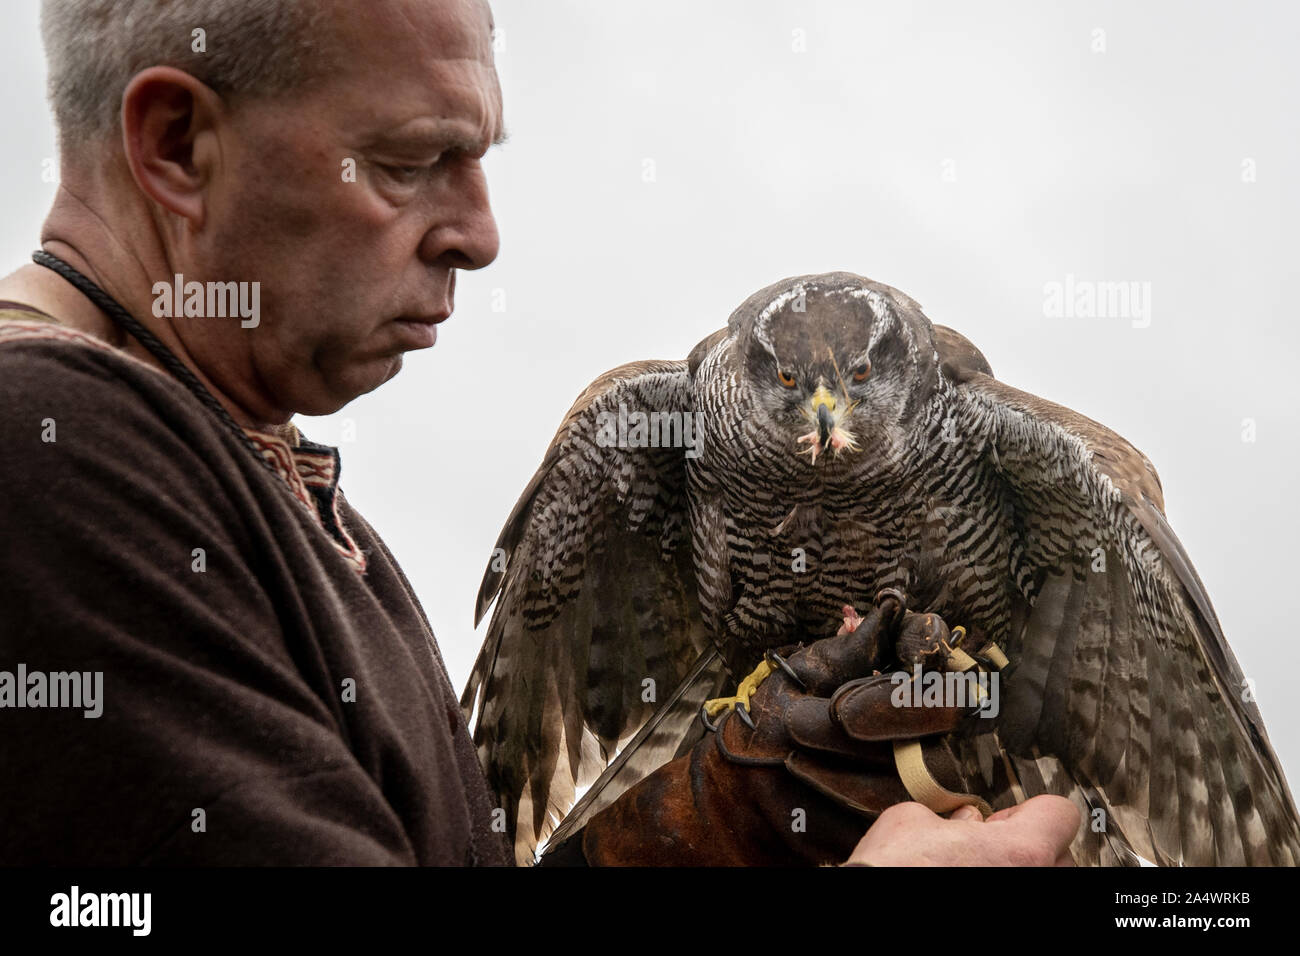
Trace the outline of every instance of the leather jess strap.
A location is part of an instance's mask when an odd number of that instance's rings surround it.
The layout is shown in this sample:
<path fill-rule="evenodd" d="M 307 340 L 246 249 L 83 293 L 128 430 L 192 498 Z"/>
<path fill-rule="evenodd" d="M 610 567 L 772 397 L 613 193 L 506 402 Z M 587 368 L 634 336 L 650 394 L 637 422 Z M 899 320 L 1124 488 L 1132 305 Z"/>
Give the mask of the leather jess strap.
<path fill-rule="evenodd" d="M 974 794 L 956 793 L 943 786 L 925 763 L 922 746 L 920 740 L 894 741 L 894 759 L 900 779 L 911 797 L 937 814 L 947 813 L 966 805 L 975 806 L 986 819 L 993 813 L 992 807 L 982 798 Z M 954 644 L 946 664 L 946 670 L 964 672 L 980 668 L 982 664 L 957 646 L 964 635 L 964 628 L 953 628 Z M 1000 671 L 1009 664 L 1008 659 L 998 646 L 990 642 L 980 652 L 981 658 Z"/>
<path fill-rule="evenodd" d="M 904 786 L 915 801 L 924 805 L 937 814 L 946 813 L 965 805 L 975 805 L 984 817 L 991 815 L 993 811 L 990 805 L 977 795 L 956 793 L 945 788 L 934 776 L 925 763 L 920 741 L 894 741 L 894 754 L 897 770 Z"/>

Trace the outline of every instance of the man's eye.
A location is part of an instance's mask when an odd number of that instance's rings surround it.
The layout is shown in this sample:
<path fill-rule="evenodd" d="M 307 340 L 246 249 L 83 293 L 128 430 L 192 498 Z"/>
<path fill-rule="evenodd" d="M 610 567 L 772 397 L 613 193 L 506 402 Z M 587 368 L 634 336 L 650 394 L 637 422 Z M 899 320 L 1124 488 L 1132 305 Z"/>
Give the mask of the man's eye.
<path fill-rule="evenodd" d="M 423 173 L 426 167 L 420 166 L 397 166 L 382 164 L 379 167 L 384 171 L 386 175 L 395 180 L 401 182 L 413 182 Z"/>
<path fill-rule="evenodd" d="M 393 181 L 404 184 L 414 183 L 431 170 L 437 161 L 433 163 L 422 165 L 399 165 L 377 164 L 382 171 Z"/>

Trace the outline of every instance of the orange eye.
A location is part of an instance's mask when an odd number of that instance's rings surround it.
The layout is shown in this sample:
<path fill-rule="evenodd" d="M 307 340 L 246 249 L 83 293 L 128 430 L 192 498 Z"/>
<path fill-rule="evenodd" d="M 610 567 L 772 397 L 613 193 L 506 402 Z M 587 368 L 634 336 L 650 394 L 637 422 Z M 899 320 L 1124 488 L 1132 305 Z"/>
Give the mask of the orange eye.
<path fill-rule="evenodd" d="M 852 376 L 854 381 L 861 382 L 865 380 L 869 376 L 871 368 L 870 362 L 866 362 L 855 369 Z"/>
<path fill-rule="evenodd" d="M 784 371 L 778 370 L 778 378 L 782 385 L 787 388 L 793 388 L 796 383 L 795 379 L 792 373 L 788 373 Z"/>

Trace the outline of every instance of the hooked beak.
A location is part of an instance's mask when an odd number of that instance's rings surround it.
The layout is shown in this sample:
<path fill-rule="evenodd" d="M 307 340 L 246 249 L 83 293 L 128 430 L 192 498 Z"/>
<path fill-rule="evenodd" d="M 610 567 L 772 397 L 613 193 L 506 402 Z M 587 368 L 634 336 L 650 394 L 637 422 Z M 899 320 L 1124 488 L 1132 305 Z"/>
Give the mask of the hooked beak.
<path fill-rule="evenodd" d="M 837 406 L 836 397 L 823 386 L 819 386 L 810 399 L 809 411 L 816 424 L 816 430 L 802 436 L 798 440 L 799 444 L 808 445 L 807 451 L 811 454 L 811 463 L 815 464 L 819 454 L 829 448 L 837 454 L 843 450 L 856 448 L 857 444 L 853 436 L 835 416 Z M 853 405 L 851 402 L 841 414 L 841 418 L 852 410 Z"/>
<path fill-rule="evenodd" d="M 835 396 L 823 386 L 819 386 L 811 398 L 811 409 L 815 412 L 818 429 L 818 443 L 824 451 L 836 426 L 833 414 L 836 402 Z"/>
<path fill-rule="evenodd" d="M 830 439 L 835 424 L 834 419 L 830 409 L 825 405 L 820 405 L 817 409 L 817 417 L 819 444 L 824 451 Z"/>

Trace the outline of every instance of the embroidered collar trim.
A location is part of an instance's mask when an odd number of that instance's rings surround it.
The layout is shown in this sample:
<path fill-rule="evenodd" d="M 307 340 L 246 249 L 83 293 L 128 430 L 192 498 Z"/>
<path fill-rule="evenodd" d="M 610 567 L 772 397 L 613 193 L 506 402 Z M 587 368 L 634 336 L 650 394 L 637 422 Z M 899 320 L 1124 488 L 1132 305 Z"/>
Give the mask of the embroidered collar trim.
<path fill-rule="evenodd" d="M 246 432 L 283 480 L 292 495 L 330 537 L 337 551 L 361 574 L 366 570 L 366 557 L 344 526 L 338 511 L 338 503 L 342 495 L 338 482 L 341 471 L 341 460 L 338 449 L 308 441 L 292 423 L 287 427 L 293 438 L 293 445 L 273 432 L 244 428 Z M 64 326 L 56 318 L 17 303 L 0 302 L 0 344 L 37 339 L 53 339 L 123 354 L 120 350 L 93 336 Z M 163 375 L 154 366 L 145 366 Z"/>

